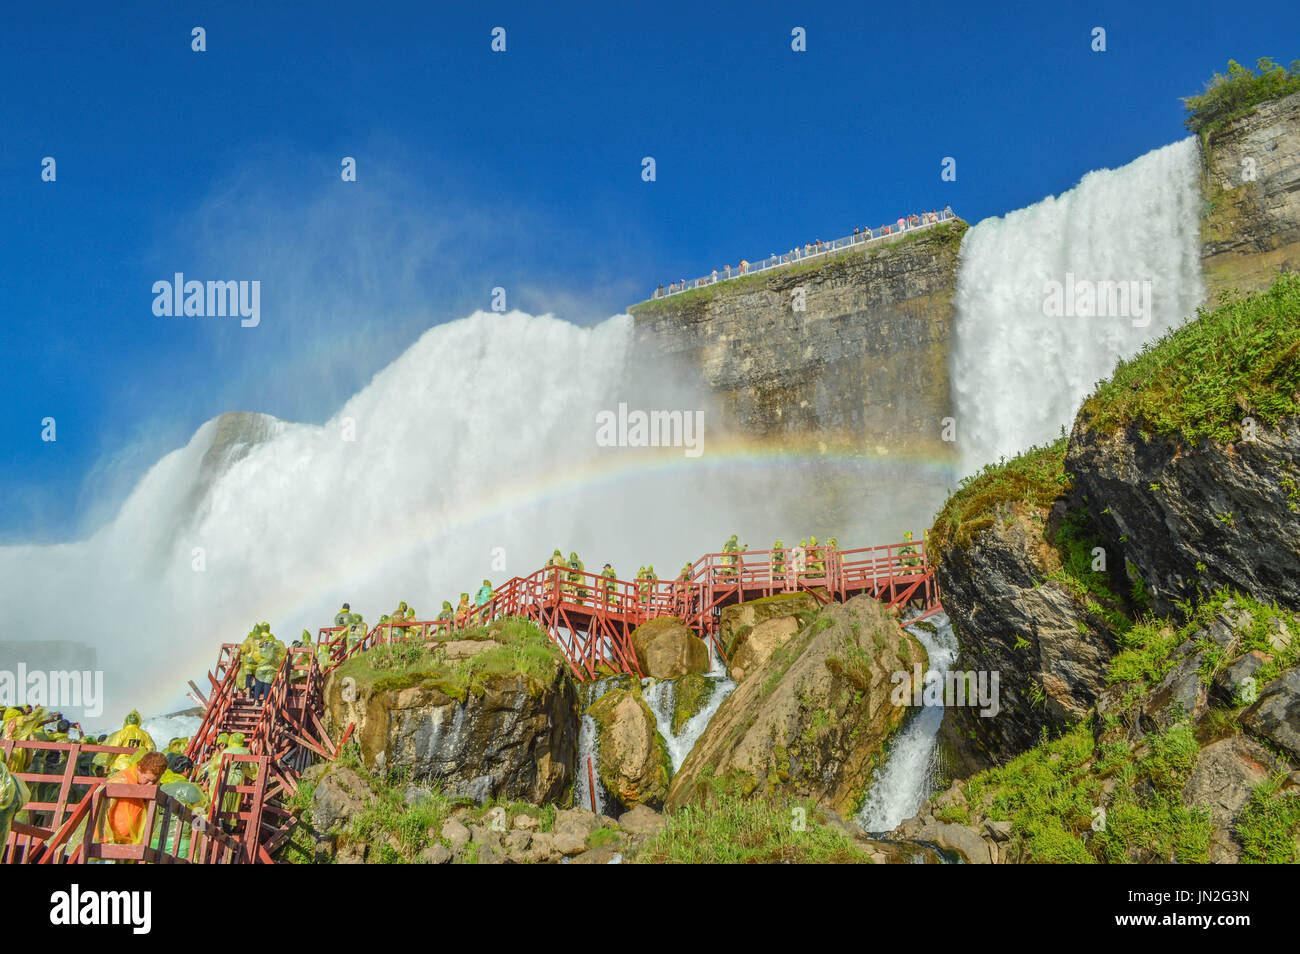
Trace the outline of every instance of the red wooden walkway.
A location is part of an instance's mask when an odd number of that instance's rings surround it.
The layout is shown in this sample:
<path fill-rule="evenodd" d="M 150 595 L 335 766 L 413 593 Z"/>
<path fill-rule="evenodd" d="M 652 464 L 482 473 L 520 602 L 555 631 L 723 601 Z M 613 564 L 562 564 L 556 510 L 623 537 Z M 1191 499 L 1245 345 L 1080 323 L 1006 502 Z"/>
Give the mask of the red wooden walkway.
<path fill-rule="evenodd" d="M 223 643 L 206 693 L 189 684 L 206 712 L 186 751 L 198 771 L 215 754 L 219 733 L 243 732 L 249 754 L 224 754 L 218 769 L 220 781 L 206 815 L 198 816 L 153 786 L 108 785 L 104 778 L 77 774 L 77 757 L 83 753 L 128 753 L 135 750 L 69 743 L 0 740 L 6 762 L 16 750 L 58 750 L 63 760 L 61 774 L 14 773 L 29 784 L 57 785 L 57 797 L 28 803 L 29 822 L 15 823 L 0 853 L 0 862 L 58 864 L 110 860 L 164 863 L 269 863 L 295 824 L 281 800 L 296 791 L 298 777 L 315 758 L 334 759 L 353 731 L 350 725 L 336 746 L 323 727 L 323 676 L 315 647 L 290 647 L 266 699 L 259 704 L 237 689 L 241 647 Z M 771 551 L 708 554 L 696 561 L 682 579 L 625 581 L 550 567 L 508 581 L 495 591 L 489 604 L 474 611 L 476 620 L 519 615 L 536 621 L 560 647 L 578 680 L 593 679 L 604 668 L 641 675 L 631 643 L 631 632 L 650 619 L 668 616 L 679 618 L 722 657 L 718 631 L 723 606 L 781 593 L 810 592 L 822 603 L 867 593 L 891 607 L 912 607 L 921 611 L 904 626 L 940 611 L 938 588 L 922 543 L 903 542 L 880 547 L 845 550 L 811 548 L 797 573 L 788 548 L 779 564 Z M 427 620 L 378 625 L 348 647 L 345 627 L 322 627 L 319 638 L 330 645 L 330 669 L 349 656 L 395 639 L 426 638 L 455 627 L 451 621 Z M 143 798 L 148 806 L 143 841 L 138 845 L 116 845 L 103 838 L 104 818 L 111 798 Z"/>
<path fill-rule="evenodd" d="M 884 546 L 845 550 L 822 547 L 808 549 L 802 572 L 794 572 L 788 547 L 780 564 L 771 550 L 708 554 L 693 563 L 686 579 L 626 581 L 549 566 L 524 577 L 514 577 L 495 590 L 491 601 L 471 614 L 478 620 L 520 615 L 536 621 L 561 648 L 578 680 L 594 679 L 603 669 L 642 675 L 629 639 L 636 627 L 653 618 L 676 617 L 708 643 L 712 653 L 725 658 L 718 636 L 721 607 L 781 593 L 810 592 L 822 602 L 845 600 L 865 592 L 892 607 L 913 606 L 921 611 L 907 625 L 940 611 L 938 586 L 922 542 L 902 542 Z M 382 643 L 411 636 L 425 639 L 456 628 L 451 620 L 419 620 L 402 623 L 379 623 L 349 647 L 345 627 L 321 627 L 318 639 L 330 642 L 333 663 Z"/>

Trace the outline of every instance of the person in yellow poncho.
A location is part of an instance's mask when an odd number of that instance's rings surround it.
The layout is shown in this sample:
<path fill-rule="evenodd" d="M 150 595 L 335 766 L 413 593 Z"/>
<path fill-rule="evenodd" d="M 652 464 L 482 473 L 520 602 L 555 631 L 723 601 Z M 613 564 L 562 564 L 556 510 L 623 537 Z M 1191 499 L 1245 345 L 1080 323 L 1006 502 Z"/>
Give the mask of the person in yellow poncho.
<path fill-rule="evenodd" d="M 30 800 L 30 792 L 23 781 L 12 774 L 2 755 L 0 755 L 0 852 L 2 852 L 15 816 Z"/>
<path fill-rule="evenodd" d="M 20 710 L 12 718 L 7 715 L 4 723 L 2 737 L 9 740 L 24 741 L 32 739 L 35 734 L 50 718 L 44 706 L 37 706 L 29 712 L 24 713 Z M 33 760 L 33 749 L 15 748 L 9 760 L 10 772 L 27 772 Z"/>
<path fill-rule="evenodd" d="M 236 732 L 229 735 L 224 748 L 218 748 L 209 761 L 206 770 L 208 782 L 208 801 L 210 805 L 216 798 L 221 776 L 220 768 L 223 755 L 228 754 L 250 754 L 250 750 L 244 745 L 245 738 L 243 733 Z M 257 777 L 257 768 L 252 762 L 231 763 L 226 772 L 226 785 L 231 786 L 241 784 L 241 780 L 252 781 Z M 239 792 L 228 791 L 223 797 L 220 810 L 226 813 L 238 812 L 241 797 Z M 227 830 L 233 827 L 233 821 L 226 819 Z"/>
<path fill-rule="evenodd" d="M 148 752 L 153 752 L 158 749 L 151 736 L 140 727 L 141 719 L 138 710 L 132 710 L 124 720 L 123 728 L 109 735 L 104 744 L 110 746 L 119 746 L 137 749 L 137 753 L 114 755 L 107 753 L 97 753 L 93 764 L 105 766 L 110 774 L 121 770 L 131 764 L 138 762 L 141 755 Z"/>
<path fill-rule="evenodd" d="M 250 683 L 256 669 L 256 660 L 257 646 L 261 636 L 261 629 L 260 624 L 255 624 L 253 630 L 247 635 L 240 648 L 240 667 L 237 678 L 236 687 L 241 692 L 250 689 Z"/>
<path fill-rule="evenodd" d="M 287 651 L 281 642 L 269 632 L 265 631 L 257 646 L 255 660 L 253 701 L 260 703 L 266 699 L 277 674 L 280 665 Z"/>

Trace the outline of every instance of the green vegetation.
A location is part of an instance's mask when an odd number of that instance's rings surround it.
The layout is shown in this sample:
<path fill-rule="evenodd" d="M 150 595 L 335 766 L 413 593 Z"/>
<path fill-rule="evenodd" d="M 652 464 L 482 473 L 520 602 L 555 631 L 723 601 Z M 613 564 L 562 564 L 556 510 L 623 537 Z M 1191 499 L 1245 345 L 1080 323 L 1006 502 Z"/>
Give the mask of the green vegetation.
<path fill-rule="evenodd" d="M 606 845 L 618 843 L 622 837 L 621 833 L 614 829 L 602 827 L 596 829 L 589 834 L 586 840 L 586 844 L 588 849 L 598 848 Z"/>
<path fill-rule="evenodd" d="M 715 682 L 700 674 L 690 673 L 677 679 L 673 700 L 674 707 L 671 722 L 671 729 L 674 735 L 680 734 L 686 723 L 703 709 L 712 697 L 717 686 Z"/>
<path fill-rule="evenodd" d="M 1300 381 L 1300 273 L 1285 273 L 1267 290 L 1246 298 L 1225 297 L 1214 311 L 1200 310 L 1197 319 L 1168 332 L 1129 361 L 1121 362 L 1113 376 L 1085 401 L 1081 412 L 1094 428 L 1107 432 L 1135 423 L 1161 434 L 1192 439 L 1204 437 L 1227 444 L 1241 439 L 1245 417 L 1270 426 L 1283 417 L 1300 413 L 1297 397 Z"/>
<path fill-rule="evenodd" d="M 1280 773 L 1255 788 L 1249 801 L 1243 810 L 1237 826 L 1237 834 L 1243 846 L 1242 860 L 1249 863 L 1300 864 L 1300 792 L 1293 791 L 1284 793 L 1281 789 L 1286 776 Z"/>
<path fill-rule="evenodd" d="M 1174 649 L 1185 640 L 1172 626 L 1157 618 L 1147 618 L 1138 622 L 1118 636 L 1120 651 L 1111 661 L 1108 679 L 1109 683 L 1134 682 L 1139 690 L 1164 678 L 1176 661 L 1171 655 Z"/>
<path fill-rule="evenodd" d="M 1111 684 L 1133 682 L 1135 694 L 1160 681 L 1178 661 L 1171 653 L 1186 641 L 1195 639 L 1194 650 L 1206 653 L 1201 672 L 1207 686 L 1228 660 L 1223 651 L 1208 635 L 1198 635 L 1225 612 L 1225 605 L 1231 602 L 1236 612 L 1249 614 L 1250 624 L 1241 630 L 1232 659 L 1256 649 L 1272 657 L 1253 674 L 1256 684 L 1261 686 L 1300 662 L 1300 620 L 1275 604 L 1264 604 L 1247 595 L 1223 587 L 1196 605 L 1182 604 L 1186 620 L 1180 627 L 1154 617 L 1144 618 L 1119 636 L 1120 652 L 1112 659 L 1108 679 Z M 1279 622 L 1289 638 L 1281 649 L 1273 645 Z"/>
<path fill-rule="evenodd" d="M 354 793 L 364 798 L 365 807 L 350 819 L 348 826 L 337 833 L 340 851 L 350 845 L 367 845 L 367 863 L 419 863 L 422 850 L 447 842 L 441 835 L 442 826 L 454 813 L 465 826 L 499 824 L 507 830 L 511 829 L 515 818 L 525 814 L 537 819 L 539 832 L 553 831 L 557 811 L 554 805 L 536 806 L 521 802 L 489 800 L 479 807 L 467 799 L 445 796 L 434 784 L 411 804 L 406 803 L 411 780 L 406 769 L 372 772 L 362 763 L 359 745 L 351 740 L 340 753 L 335 766 L 352 770 L 365 783 L 366 791 Z M 278 860 L 296 863 L 313 863 L 316 849 L 305 825 L 298 825 Z M 309 819 L 313 795 L 318 783 L 305 778 L 296 794 L 284 804 L 305 820 Z"/>
<path fill-rule="evenodd" d="M 1104 618 L 1108 627 L 1117 634 L 1124 631 L 1132 624 L 1120 609 L 1120 599 L 1113 590 L 1108 573 L 1093 569 L 1094 550 L 1101 545 L 1100 538 L 1096 536 L 1086 515 L 1080 511 L 1072 511 L 1067 513 L 1056 530 L 1053 544 L 1061 561 L 1061 566 L 1050 574 L 1050 578 L 1061 583 L 1071 590 L 1090 614 Z M 1135 588 L 1134 597 L 1139 594 Z"/>
<path fill-rule="evenodd" d="M 950 548 L 968 546 L 974 535 L 992 526 L 999 509 L 1022 505 L 1045 510 L 1070 487 L 1063 470 L 1067 439 L 1063 436 L 1051 444 L 1033 447 L 1012 459 L 988 464 L 977 473 L 962 480 L 959 490 L 948 499 L 937 517 L 928 537 L 927 548 L 931 562 L 937 564 Z"/>
<path fill-rule="evenodd" d="M 991 819 L 1012 822 L 1013 843 L 1025 861 L 1055 863 L 1127 862 L 1159 859 L 1186 863 L 1207 861 L 1210 829 L 1208 812 L 1183 806 L 1180 795 L 1199 750 L 1190 725 L 1177 725 L 1164 734 L 1148 734 L 1143 744 L 1132 748 L 1121 742 L 1097 747 L 1090 726 L 1085 723 L 997 768 L 978 774 L 961 785 L 967 804 Z M 1108 796 L 1103 790 L 1108 782 L 1114 786 Z"/>
<path fill-rule="evenodd" d="M 1190 131 L 1207 136 L 1231 121 L 1249 114 L 1262 102 L 1280 98 L 1300 90 L 1300 60 L 1293 60 L 1288 70 L 1265 56 L 1257 61 L 1258 73 L 1229 59 L 1227 75 L 1216 73 L 1207 84 L 1203 93 L 1182 98 L 1187 114 L 1184 123 Z"/>
<path fill-rule="evenodd" d="M 338 668 L 338 677 L 354 677 L 360 691 L 380 692 L 417 686 L 436 689 L 461 702 L 471 693 L 481 697 L 489 680 L 500 677 L 521 676 L 526 679 L 531 693 L 538 695 L 551 684 L 558 666 L 563 666 L 563 655 L 545 633 L 531 621 L 523 618 L 504 618 L 485 627 L 455 632 L 456 640 L 494 640 L 502 644 L 466 659 L 449 661 L 442 645 L 447 639 L 401 642 L 380 646 L 352 657 Z"/>
<path fill-rule="evenodd" d="M 717 794 L 704 807 L 688 806 L 667 817 L 667 825 L 640 849 L 636 861 L 644 863 L 869 863 L 869 856 L 844 831 L 818 823 L 818 808 L 810 801 L 749 799 L 733 794 Z"/>
<path fill-rule="evenodd" d="M 369 846 L 368 861 L 380 863 L 413 863 L 423 849 L 441 842 L 441 827 L 456 804 L 435 789 L 411 805 L 407 805 L 404 797 L 409 781 L 405 769 L 380 773 L 367 770 L 361 760 L 359 746 L 351 740 L 335 764 L 351 769 L 365 781 L 371 791 L 357 794 L 365 796 L 365 807 L 351 818 L 348 828 L 339 834 L 339 847 L 357 843 Z"/>

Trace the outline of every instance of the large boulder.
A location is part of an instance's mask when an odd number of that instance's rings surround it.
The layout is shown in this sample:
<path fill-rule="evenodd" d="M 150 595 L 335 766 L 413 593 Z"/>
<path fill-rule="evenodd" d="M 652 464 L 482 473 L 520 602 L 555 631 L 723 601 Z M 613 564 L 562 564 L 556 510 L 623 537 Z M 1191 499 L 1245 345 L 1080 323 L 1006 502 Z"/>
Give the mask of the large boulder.
<path fill-rule="evenodd" d="M 818 611 L 821 604 L 808 592 L 780 594 L 723 607 L 719 619 L 719 637 L 729 660 L 734 655 L 749 632 L 769 619 L 794 618 L 799 614 L 812 614 Z"/>
<path fill-rule="evenodd" d="M 1177 612 L 1177 603 L 1226 586 L 1251 594 L 1256 600 L 1300 607 L 1300 506 L 1296 505 L 1296 482 L 1300 475 L 1300 418 L 1283 418 L 1274 429 L 1257 421 L 1253 439 L 1223 445 L 1207 439 L 1191 442 L 1148 431 L 1135 424 L 1110 430 L 1093 426 L 1084 406 L 1071 436 L 1065 463 L 1095 525 L 1105 538 L 1112 568 L 1121 574 L 1128 562 L 1144 584 L 1153 610 L 1164 616 Z"/>
<path fill-rule="evenodd" d="M 666 805 L 669 811 L 708 800 L 716 785 L 725 785 L 742 795 L 782 793 L 811 798 L 841 814 L 850 814 L 860 801 L 880 757 L 884 741 L 901 725 L 908 705 L 896 705 L 891 697 L 896 685 L 903 687 L 910 700 L 916 665 L 923 671 L 927 661 L 924 646 L 899 626 L 878 601 L 862 595 L 844 604 L 831 604 L 745 679 L 724 701 L 674 777 Z"/>
<path fill-rule="evenodd" d="M 373 793 L 368 783 L 352 770 L 343 766 L 335 766 L 321 778 L 313 793 L 311 811 L 312 824 L 318 833 L 324 834 L 332 829 L 345 827 L 353 815 L 358 813 L 373 799 Z"/>
<path fill-rule="evenodd" d="M 637 690 L 615 689 L 602 696 L 588 711 L 596 725 L 598 775 L 605 792 L 625 810 L 638 805 L 661 808 L 667 795 L 671 763 L 664 740 L 658 732 L 652 711 Z"/>
<path fill-rule="evenodd" d="M 1052 577 L 1061 567 L 1059 554 L 1045 539 L 1065 515 L 1064 500 L 1044 509 L 1018 503 L 1000 507 L 983 530 L 973 535 L 968 545 L 945 549 L 937 573 L 945 607 L 961 645 L 957 670 L 999 674 L 1000 707 L 996 718 L 982 718 L 977 707 L 948 708 L 939 731 L 947 770 L 959 778 L 1004 761 L 1036 744 L 1044 727 L 1054 733 L 1083 719 L 1105 685 L 1110 661 L 1118 647 L 1104 617 L 1065 584 Z"/>
<path fill-rule="evenodd" d="M 406 768 L 412 783 L 439 782 L 444 794 L 470 797 L 481 802 L 489 798 L 522 800 L 537 803 L 567 803 L 574 780 L 579 730 L 578 696 L 565 664 L 558 657 L 551 663 L 549 675 L 539 679 L 518 673 L 483 675 L 481 684 L 458 700 L 439 687 L 421 683 L 417 678 L 380 681 L 368 686 L 341 678 L 337 669 L 326 682 L 325 695 L 328 719 L 337 728 L 354 722 L 364 764 L 371 769 Z"/>
<path fill-rule="evenodd" d="M 798 618 L 793 616 L 783 616 L 764 620 L 738 636 L 729 656 L 729 675 L 737 682 L 743 681 L 746 676 L 758 668 L 800 628 Z"/>
<path fill-rule="evenodd" d="M 1249 799 L 1254 787 L 1267 780 L 1275 760 L 1263 746 L 1240 733 L 1205 746 L 1200 752 L 1183 790 L 1183 801 L 1188 807 L 1208 809 L 1212 827 L 1209 849 L 1209 862 L 1214 863 L 1238 863 L 1242 850 L 1233 830 L 1236 818 Z"/>
<path fill-rule="evenodd" d="M 691 673 L 706 673 L 709 669 L 709 654 L 704 642 L 678 619 L 673 617 L 662 617 L 645 622 L 632 633 L 631 640 L 642 675 L 659 679 L 672 679 Z"/>

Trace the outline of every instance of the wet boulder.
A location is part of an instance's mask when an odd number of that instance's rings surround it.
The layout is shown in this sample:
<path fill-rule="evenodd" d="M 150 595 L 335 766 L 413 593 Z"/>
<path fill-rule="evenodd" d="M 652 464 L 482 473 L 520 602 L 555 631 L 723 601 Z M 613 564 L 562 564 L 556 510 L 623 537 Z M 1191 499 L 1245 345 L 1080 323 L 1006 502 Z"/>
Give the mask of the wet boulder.
<path fill-rule="evenodd" d="M 663 617 L 643 623 L 631 634 L 631 640 L 642 675 L 658 679 L 672 679 L 691 673 L 706 673 L 709 669 L 709 654 L 704 642 L 678 619 L 673 617 Z"/>

